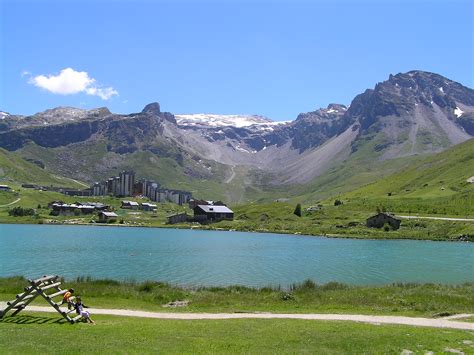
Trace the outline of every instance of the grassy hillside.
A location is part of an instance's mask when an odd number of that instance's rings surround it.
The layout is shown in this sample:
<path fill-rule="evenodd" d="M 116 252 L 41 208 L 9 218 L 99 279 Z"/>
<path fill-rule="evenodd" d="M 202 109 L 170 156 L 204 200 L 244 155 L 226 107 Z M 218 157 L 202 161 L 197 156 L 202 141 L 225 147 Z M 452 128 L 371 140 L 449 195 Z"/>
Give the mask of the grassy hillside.
<path fill-rule="evenodd" d="M 357 188 L 377 181 L 419 162 L 426 158 L 429 155 L 413 155 L 394 159 L 382 160 L 381 157 L 387 148 L 383 133 L 379 135 L 359 140 L 354 144 L 352 153 L 341 163 L 335 165 L 310 182 L 305 184 L 282 187 L 276 187 L 271 195 L 268 186 L 265 194 L 260 195 L 261 202 L 270 202 L 275 195 L 281 198 L 288 198 L 293 202 L 298 202 L 313 203 L 314 201 L 334 196 L 352 191 Z"/>
<path fill-rule="evenodd" d="M 382 206 L 394 212 L 436 214 L 459 216 L 474 215 L 474 184 L 466 181 L 469 177 L 474 176 L 474 139 L 472 139 L 436 155 L 428 157 L 415 163 L 395 174 L 391 175 L 376 182 L 340 196 L 340 198 L 351 203 L 359 203 L 365 206 Z"/>
<path fill-rule="evenodd" d="M 0 149 L 0 183 L 31 183 L 48 186 L 80 187 L 81 185 L 74 181 L 63 177 L 57 176 L 53 174 L 34 163 L 27 161 L 17 154 L 13 152 L 9 152 L 1 148 Z"/>
<path fill-rule="evenodd" d="M 236 176 L 232 179 L 232 183 L 225 183 L 227 177 L 231 175 L 230 167 L 212 161 L 194 160 L 183 154 L 181 161 L 157 152 L 145 151 L 137 151 L 130 153 L 119 154 L 108 150 L 106 141 L 95 141 L 91 142 L 72 144 L 65 147 L 45 148 L 31 142 L 17 152 L 25 157 L 39 160 L 51 171 L 55 171 L 62 175 L 88 182 L 100 181 L 110 176 L 115 176 L 124 169 L 134 169 L 137 178 L 153 179 L 160 183 L 163 187 L 191 191 L 195 197 L 216 200 L 224 200 L 230 202 L 246 201 L 245 196 L 252 195 L 247 193 L 246 187 L 249 183 L 244 181 L 248 169 L 241 167 L 235 167 Z"/>

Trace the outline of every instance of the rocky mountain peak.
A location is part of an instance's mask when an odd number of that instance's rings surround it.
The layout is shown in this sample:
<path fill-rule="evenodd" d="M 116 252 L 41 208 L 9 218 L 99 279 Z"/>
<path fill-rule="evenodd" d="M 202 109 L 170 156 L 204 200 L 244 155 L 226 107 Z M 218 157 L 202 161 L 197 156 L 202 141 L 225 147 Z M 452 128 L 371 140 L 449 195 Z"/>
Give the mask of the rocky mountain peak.
<path fill-rule="evenodd" d="M 157 115 L 161 113 L 160 109 L 160 105 L 158 102 L 154 102 L 145 106 L 143 110 L 142 109 L 142 113 L 146 113 L 153 114 Z"/>
<path fill-rule="evenodd" d="M 334 103 L 330 103 L 327 107 L 327 110 L 330 111 L 339 112 L 346 111 L 347 109 L 346 105 Z"/>

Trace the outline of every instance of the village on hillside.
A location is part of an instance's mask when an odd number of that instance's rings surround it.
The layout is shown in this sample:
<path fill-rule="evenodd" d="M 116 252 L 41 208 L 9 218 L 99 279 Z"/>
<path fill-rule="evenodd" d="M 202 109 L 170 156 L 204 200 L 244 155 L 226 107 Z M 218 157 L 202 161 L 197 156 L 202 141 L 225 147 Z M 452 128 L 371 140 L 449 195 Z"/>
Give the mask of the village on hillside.
<path fill-rule="evenodd" d="M 50 190 L 57 191 L 69 196 L 88 197 L 105 197 L 142 199 L 146 201 L 141 202 L 125 199 L 121 200 L 120 209 L 128 210 L 133 214 L 145 212 L 156 213 L 158 208 L 156 203 L 172 203 L 181 206 L 188 204 L 194 215 L 183 212 L 167 215 L 167 224 L 173 224 L 187 222 L 196 222 L 204 224 L 225 220 L 233 220 L 234 213 L 223 201 L 200 200 L 193 199 L 191 192 L 164 188 L 156 181 L 143 178 L 135 181 L 135 171 L 122 171 L 118 176 L 109 178 L 103 181 L 92 184 L 90 188 L 81 190 L 63 189 L 55 189 L 29 184 L 23 184 L 22 188 L 34 188 L 40 190 Z M 48 203 L 51 216 L 80 216 L 97 214 L 97 223 L 116 223 L 120 218 L 115 207 L 102 201 L 65 203 L 64 201 L 58 200 Z"/>

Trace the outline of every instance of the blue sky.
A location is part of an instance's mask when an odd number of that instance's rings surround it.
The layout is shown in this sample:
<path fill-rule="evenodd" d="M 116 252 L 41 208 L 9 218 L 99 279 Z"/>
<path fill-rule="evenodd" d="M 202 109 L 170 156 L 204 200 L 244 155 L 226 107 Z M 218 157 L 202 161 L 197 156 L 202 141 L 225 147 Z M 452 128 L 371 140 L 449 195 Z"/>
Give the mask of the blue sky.
<path fill-rule="evenodd" d="M 261 114 L 277 120 L 294 119 L 298 113 L 325 107 L 332 102 L 349 104 L 353 97 L 393 74 L 416 69 L 436 72 L 472 88 L 474 79 L 473 60 L 473 1 L 216 1 L 24 1 L 0 0 L 0 109 L 11 113 L 30 114 L 57 106 L 73 106 L 87 108 L 106 106 L 116 113 L 139 112 L 148 102 L 159 101 L 163 110 L 175 113 L 238 113 Z"/>

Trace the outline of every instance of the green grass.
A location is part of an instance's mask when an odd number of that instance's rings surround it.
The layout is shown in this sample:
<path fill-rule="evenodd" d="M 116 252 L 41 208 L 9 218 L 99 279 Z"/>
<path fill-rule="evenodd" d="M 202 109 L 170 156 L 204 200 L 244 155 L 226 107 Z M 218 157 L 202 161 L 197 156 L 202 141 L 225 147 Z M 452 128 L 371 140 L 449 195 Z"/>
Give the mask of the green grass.
<path fill-rule="evenodd" d="M 470 211 L 466 212 L 463 202 L 455 199 L 450 203 L 426 205 L 421 198 L 419 205 L 412 203 L 408 206 L 405 200 L 394 199 L 388 201 L 381 199 L 365 199 L 343 199 L 344 205 L 334 206 L 334 200 L 322 201 L 320 210 L 308 212 L 304 211 L 301 218 L 294 215 L 295 205 L 280 202 L 231 206 L 235 213 L 234 221 L 223 221 L 214 224 L 204 225 L 185 223 L 172 226 L 180 228 L 223 229 L 233 230 L 326 236 L 383 239 L 417 239 L 440 240 L 457 240 L 461 238 L 470 240 L 474 239 L 474 222 L 423 220 L 403 220 L 400 229 L 387 231 L 383 229 L 367 228 L 365 224 L 367 218 L 375 213 L 378 206 L 383 206 L 389 210 L 408 214 L 419 213 L 438 216 L 470 217 Z M 169 203 L 159 203 L 157 213 L 125 210 L 120 208 L 121 199 L 106 196 L 102 197 L 70 197 L 58 193 L 19 188 L 13 192 L 0 192 L 0 206 L 21 198 L 20 202 L 8 207 L 0 207 L 0 223 L 48 223 L 87 224 L 94 223 L 97 219 L 96 215 L 67 216 L 49 216 L 50 210 L 45 206 L 53 200 L 62 200 L 69 203 L 76 202 L 96 201 L 109 204 L 117 213 L 125 226 L 170 227 L 166 223 L 166 216 L 181 212 L 193 213 L 188 207 Z M 7 215 L 9 207 L 20 206 L 27 208 L 37 208 L 39 204 L 42 207 L 34 217 L 14 217 Z M 148 201 L 142 199 L 132 198 L 137 201 Z M 309 206 L 303 204 L 303 209 Z"/>
<path fill-rule="evenodd" d="M 474 349 L 464 341 L 473 339 L 472 332 L 457 330 L 449 330 L 403 326 L 383 326 L 345 322 L 308 321 L 300 320 L 196 320 L 192 321 L 147 319 L 107 316 L 94 316 L 98 325 L 79 324 L 73 325 L 56 323 L 57 317 L 35 313 L 29 313 L 0 321 L 0 343 L 4 353 L 103 353 L 108 352 L 123 353 L 284 353 L 355 354 L 359 353 L 372 354 L 388 353 L 399 354 L 405 349 L 421 353 L 432 351 L 438 353 L 445 352 L 447 348 L 470 353 Z"/>
<path fill-rule="evenodd" d="M 371 184 L 347 194 L 348 197 L 371 198 L 386 197 L 389 192 L 393 195 L 390 197 L 411 199 L 422 198 L 430 199 L 435 198 L 444 198 L 457 195 L 472 194 L 474 190 L 473 184 L 467 183 L 466 179 L 470 177 L 474 174 L 474 138 L 439 154 L 427 158 L 396 174 L 387 177 L 375 183 Z"/>
<path fill-rule="evenodd" d="M 14 152 L 9 152 L 1 148 L 0 149 L 0 183 L 9 185 L 23 183 L 30 183 L 47 186 L 56 186 L 76 188 L 81 186 L 70 179 L 54 175 L 46 170 L 31 162 L 24 160 L 21 156 Z"/>
<path fill-rule="evenodd" d="M 339 206 L 334 206 L 334 200 L 327 200 L 319 203 L 322 207 L 318 210 L 309 212 L 303 211 L 302 218 L 294 215 L 295 204 L 277 202 L 266 204 L 255 204 L 235 206 L 233 209 L 235 213 L 234 221 L 223 221 L 206 227 L 212 229 L 221 228 L 245 231 L 268 232 L 345 237 L 381 239 L 418 239 L 441 240 L 459 240 L 460 236 L 465 236 L 469 239 L 474 239 L 474 222 L 426 220 L 403 220 L 400 229 L 386 231 L 382 229 L 365 227 L 366 219 L 376 213 L 376 207 L 382 205 L 387 207 L 378 200 L 364 201 L 355 199 L 353 200 L 343 200 L 344 204 Z M 388 205 L 390 211 L 404 212 L 405 208 L 411 210 L 411 215 L 416 209 L 402 204 L 399 208 L 393 205 Z M 447 204 L 437 206 L 439 212 L 445 211 Z M 428 212 L 437 207 L 432 205 Z M 441 212 L 435 216 L 444 216 Z M 303 205 L 304 210 L 309 205 Z M 463 214 L 456 217 L 466 217 Z M 420 211 L 424 210 L 420 207 Z"/>
<path fill-rule="evenodd" d="M 303 195 L 286 203 L 262 202 L 230 206 L 235 212 L 235 219 L 231 222 L 226 221 L 206 226 L 192 225 L 197 228 L 214 229 L 218 228 L 249 231 L 385 239 L 474 240 L 474 222 L 423 220 L 403 220 L 400 229 L 396 231 L 370 228 L 365 227 L 366 219 L 380 209 L 399 214 L 443 217 L 474 218 L 474 184 L 467 183 L 466 179 L 474 173 L 474 140 L 470 140 L 429 158 L 414 157 L 416 163 L 400 172 L 358 189 L 321 200 L 314 198 L 318 193 Z M 22 198 L 16 205 L 24 207 L 36 208 L 38 204 L 44 205 L 53 200 L 58 199 L 68 202 L 95 200 L 108 203 L 116 209 L 126 225 L 164 227 L 167 215 L 185 211 L 191 213 L 189 209 L 170 204 L 159 204 L 158 213 L 133 213 L 119 209 L 120 199 L 107 197 L 68 197 L 55 193 L 21 189 L 8 193 L 0 192 L 0 205 Z M 246 196 L 266 196 L 263 201 L 279 195 L 277 190 L 269 191 L 246 183 L 245 176 L 256 173 L 237 166 L 233 185 L 219 184 L 215 181 L 202 179 L 194 184 L 189 180 L 176 181 L 175 185 L 188 190 L 195 188 L 194 194 L 205 192 L 205 196 L 214 198 L 225 194 L 234 200 L 246 201 Z M 407 163 L 402 159 L 381 163 L 381 167 L 367 171 L 368 175 L 352 172 L 357 170 L 354 164 L 367 147 L 363 146 L 349 163 L 321 177 L 319 183 L 330 180 L 326 191 L 344 191 L 363 182 L 352 180 L 366 177 L 369 181 L 379 173 L 390 171 Z M 37 217 L 16 218 L 8 216 L 8 208 L 0 208 L 0 223 L 89 223 L 96 218 L 90 216 L 50 218 L 48 209 L 41 209 Z M 158 158 L 147 153 L 137 153 L 133 160 L 149 170 L 151 159 L 158 165 L 170 158 Z M 321 205 L 320 210 L 304 213 L 300 218 L 293 214 L 296 202 L 308 201 L 302 207 Z M 169 178 L 178 179 L 174 169 L 170 164 L 168 168 L 159 169 Z M 343 205 L 333 206 L 336 198 L 343 201 Z M 190 228 L 191 224 L 182 224 L 175 227 Z M 224 175 L 222 170 L 217 176 L 222 179 Z M 367 169 L 366 165 L 360 163 L 361 169 Z"/>
<path fill-rule="evenodd" d="M 254 288 L 239 286 L 182 288 L 163 283 L 151 281 L 138 283 L 132 282 L 120 282 L 112 280 L 93 280 L 85 278 L 63 282 L 64 288 L 73 287 L 89 306 L 103 308 L 119 308 L 145 310 L 164 312 L 170 311 L 187 312 L 258 312 L 301 313 L 333 313 L 399 315 L 425 316 L 432 317 L 463 313 L 474 313 L 474 283 L 468 283 L 456 286 L 432 284 L 396 284 L 381 286 L 353 286 L 337 283 L 318 285 L 310 281 L 290 287 L 290 289 L 281 289 L 268 287 Z M 21 277 L 0 278 L 0 300 L 6 301 L 14 298 L 29 283 Z M 162 307 L 170 302 L 185 300 L 189 302 L 186 307 L 172 308 Z M 45 305 L 44 300 L 40 299 L 35 303 Z"/>

